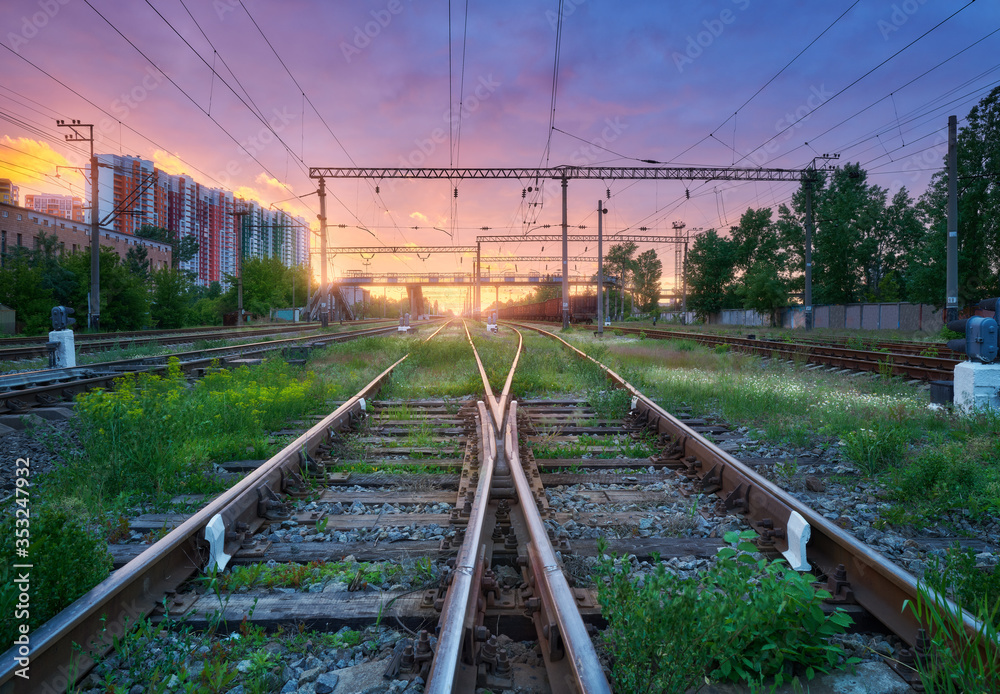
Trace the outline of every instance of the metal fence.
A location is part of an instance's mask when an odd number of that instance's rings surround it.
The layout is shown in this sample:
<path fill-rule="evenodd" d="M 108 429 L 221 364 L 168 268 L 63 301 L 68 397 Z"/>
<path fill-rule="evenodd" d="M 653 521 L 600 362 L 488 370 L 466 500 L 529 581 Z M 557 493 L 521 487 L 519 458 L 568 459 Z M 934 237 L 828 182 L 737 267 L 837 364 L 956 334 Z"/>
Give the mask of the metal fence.
<path fill-rule="evenodd" d="M 0 334 L 14 335 L 16 331 L 15 320 L 15 311 L 5 305 L 0 304 Z"/>
<path fill-rule="evenodd" d="M 891 330 L 937 332 L 944 324 L 944 311 L 931 305 L 898 302 L 894 303 L 865 303 L 842 305 L 824 305 L 814 306 L 814 327 L 845 330 Z M 772 324 L 770 315 L 747 309 L 725 309 L 710 317 L 709 324 L 752 326 L 768 326 Z M 802 306 L 782 308 L 779 312 L 779 326 L 787 328 L 805 328 L 805 312 Z"/>

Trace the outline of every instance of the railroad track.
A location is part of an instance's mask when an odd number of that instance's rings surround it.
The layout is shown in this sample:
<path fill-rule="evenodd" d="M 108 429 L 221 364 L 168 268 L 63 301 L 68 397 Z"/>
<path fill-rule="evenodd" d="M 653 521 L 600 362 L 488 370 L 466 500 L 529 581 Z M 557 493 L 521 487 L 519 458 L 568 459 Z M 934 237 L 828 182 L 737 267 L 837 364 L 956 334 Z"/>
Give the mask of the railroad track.
<path fill-rule="evenodd" d="M 627 334 L 637 335 L 641 333 L 652 339 L 684 339 L 708 346 L 725 345 L 737 350 L 777 359 L 795 361 L 857 371 L 871 372 L 927 381 L 952 379 L 954 367 L 961 359 L 936 354 L 946 355 L 950 353 L 946 348 L 942 347 L 935 351 L 927 346 L 918 351 L 910 347 L 903 347 L 896 343 L 886 343 L 886 351 L 871 351 L 820 342 L 790 342 L 730 336 L 687 331 L 664 330 L 615 326 L 614 330 Z"/>
<path fill-rule="evenodd" d="M 232 340 L 300 332 L 317 331 L 321 325 L 316 322 L 288 325 L 274 325 L 263 327 L 256 327 L 217 329 L 195 328 L 188 329 L 89 334 L 83 333 L 73 336 L 77 353 L 92 353 L 124 348 L 157 345 L 167 346 L 193 343 L 199 341 Z M 0 361 L 14 361 L 48 356 L 47 337 L 31 338 L 0 338 Z M 362 324 L 386 321 L 356 321 L 351 324 Z"/>
<path fill-rule="evenodd" d="M 425 679 L 425 692 L 473 691 L 476 686 L 506 688 L 544 681 L 552 692 L 610 692 L 610 688 L 585 624 L 601 622 L 593 591 L 572 585 L 587 573 L 585 559 L 597 552 L 594 535 L 610 537 L 610 550 L 642 556 L 713 556 L 720 540 L 682 541 L 651 531 L 647 519 L 663 517 L 671 509 L 692 509 L 691 521 L 755 527 L 761 551 L 784 556 L 794 568 L 812 568 L 827 577 L 835 601 L 856 603 L 912 646 L 922 627 L 902 604 L 917 597 L 916 580 L 706 440 L 712 424 L 671 416 L 614 373 L 604 369 L 611 382 L 630 393 L 633 402 L 626 422 L 611 421 L 580 400 L 511 402 L 511 385 L 519 357 L 515 357 L 503 387 L 493 387 L 478 353 L 474 351 L 483 383 L 482 401 L 380 401 L 375 398 L 405 357 L 267 461 L 256 466 L 230 489 L 191 516 L 151 520 L 174 528 L 153 546 L 116 551 L 121 568 L 32 635 L 33 690 L 62 685 L 70 672 L 85 673 L 91 664 L 73 642 L 89 644 L 97 654 L 107 649 L 105 624 L 120 625 L 163 604 L 173 615 L 188 614 L 190 626 L 251 621 L 269 625 L 300 623 L 334 631 L 345 625 L 361 627 L 392 619 L 415 634 L 396 643 L 389 658 L 375 666 L 392 679 Z M 177 592 L 191 577 L 209 568 L 270 560 L 300 562 L 338 559 L 349 553 L 359 560 L 428 557 L 442 578 L 434 585 L 366 592 L 354 581 L 343 590 L 273 594 L 243 593 L 229 597 Z M 529 657 L 513 663 L 512 643 L 528 638 L 538 643 Z M 11 691 L 12 652 L 6 653 L 0 676 L 0 691 Z M 569 540 L 557 528 L 584 527 L 582 537 Z M 966 630 L 975 634 L 979 624 L 964 614 Z M 305 481 L 322 480 L 318 498 Z M 563 342 L 563 347 L 582 360 L 590 358 Z M 558 501 L 568 494 L 577 506 L 566 508 Z M 517 332 L 515 353 L 520 356 L 523 337 Z"/>
<path fill-rule="evenodd" d="M 24 414 L 37 407 L 51 407 L 69 401 L 79 393 L 95 388 L 112 386 L 115 380 L 129 373 L 148 372 L 165 372 L 169 358 L 179 358 L 181 369 L 187 373 L 206 369 L 215 361 L 236 366 L 242 363 L 252 363 L 269 352 L 287 350 L 291 359 L 304 359 L 311 348 L 365 336 L 396 332 L 396 325 L 385 326 L 323 335 L 313 335 L 189 351 L 163 355 L 98 363 L 83 366 L 0 375 L 0 414 Z"/>

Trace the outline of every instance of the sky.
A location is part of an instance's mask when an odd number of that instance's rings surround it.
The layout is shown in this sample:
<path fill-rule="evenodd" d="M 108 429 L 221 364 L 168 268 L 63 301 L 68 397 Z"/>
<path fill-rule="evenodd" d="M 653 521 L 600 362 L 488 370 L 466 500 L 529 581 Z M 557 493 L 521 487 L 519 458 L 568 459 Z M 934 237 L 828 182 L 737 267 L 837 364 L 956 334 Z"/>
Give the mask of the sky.
<path fill-rule="evenodd" d="M 840 154 L 837 163 L 860 162 L 875 185 L 920 195 L 945 159 L 948 115 L 963 118 L 1000 81 L 1000 3 L 990 0 L 666 0 L 643 2 L 592 0 L 517 0 L 487 3 L 438 0 L 8 0 L 0 28 L 0 174 L 20 185 L 20 193 L 87 193 L 79 172 L 55 167 L 84 165 L 89 145 L 66 143 L 57 118 L 94 124 L 97 152 L 142 156 L 164 169 L 306 217 L 317 231 L 319 204 L 309 167 L 519 167 L 672 165 L 805 168 L 819 155 Z M 532 234 L 559 232 L 561 205 L 559 181 L 327 180 L 330 246 L 474 245 L 476 234 L 529 236 L 483 248 L 493 272 L 556 269 L 557 262 L 516 263 L 515 255 L 556 255 L 556 245 L 529 241 Z M 673 223 L 683 223 L 688 231 L 732 227 L 745 209 L 787 205 L 798 184 L 773 182 L 572 180 L 567 190 L 570 231 L 596 234 L 598 199 L 605 202 L 604 233 L 673 234 Z M 369 260 L 371 272 L 472 271 L 469 257 L 377 254 Z M 640 245 L 658 250 L 668 287 L 675 271 L 671 244 Z M 331 260 L 333 272 L 365 268 L 360 256 L 338 255 Z M 594 256 L 593 244 L 571 244 L 570 255 Z"/>

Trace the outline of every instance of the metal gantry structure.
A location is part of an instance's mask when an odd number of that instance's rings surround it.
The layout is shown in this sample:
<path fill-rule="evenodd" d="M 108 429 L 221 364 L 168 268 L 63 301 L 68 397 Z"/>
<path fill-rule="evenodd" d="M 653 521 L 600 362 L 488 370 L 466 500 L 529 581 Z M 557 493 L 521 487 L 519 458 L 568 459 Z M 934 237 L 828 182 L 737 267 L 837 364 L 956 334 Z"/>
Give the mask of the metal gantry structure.
<path fill-rule="evenodd" d="M 434 179 L 451 181 L 473 179 L 512 179 L 530 181 L 545 179 L 560 180 L 562 189 L 562 235 L 554 238 L 562 241 L 562 322 L 565 329 L 569 324 L 568 247 L 568 182 L 572 179 L 612 181 L 610 180 L 662 180 L 705 181 L 717 180 L 805 182 L 815 179 L 815 168 L 795 169 L 724 167 L 621 166 L 588 167 L 563 166 L 541 168 L 493 167 L 310 167 L 309 176 L 319 181 L 322 282 L 327 287 L 326 259 L 327 255 L 325 193 L 326 178 L 368 179 L 378 181 L 384 179 Z M 811 329 L 812 322 L 810 257 L 811 253 L 811 214 L 807 222 L 806 245 L 806 324 Z M 524 240 L 535 240 L 543 237 L 516 236 L 512 237 L 479 236 L 477 240 L 477 247 L 487 239 Z M 477 261 L 476 301 L 475 312 L 480 310 L 478 271 Z M 603 273 L 603 262 L 599 260 L 599 278 Z M 602 233 L 592 239 L 602 244 Z M 603 325 L 603 316 L 598 316 L 599 324 Z M 658 241 L 668 237 L 656 237 Z M 811 187 L 806 185 L 807 194 Z"/>

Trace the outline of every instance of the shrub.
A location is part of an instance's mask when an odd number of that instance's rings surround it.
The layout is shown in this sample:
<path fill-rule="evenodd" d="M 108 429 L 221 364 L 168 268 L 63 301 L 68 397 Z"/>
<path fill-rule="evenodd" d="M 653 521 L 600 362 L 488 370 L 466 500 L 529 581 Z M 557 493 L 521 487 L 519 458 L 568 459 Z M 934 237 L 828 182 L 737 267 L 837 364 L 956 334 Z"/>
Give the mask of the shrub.
<path fill-rule="evenodd" d="M 777 685 L 800 674 L 810 681 L 817 672 L 827 672 L 838 664 L 844 651 L 827 638 L 843 632 L 852 619 L 841 611 L 825 616 L 820 605 L 829 594 L 812 586 L 815 577 L 790 570 L 783 560 L 756 559 L 744 552 L 757 550 L 751 543 L 740 542 L 737 548 L 722 548 L 714 565 L 695 578 L 682 578 L 667 572 L 661 563 L 652 574 L 634 579 L 626 567 L 605 556 L 598 568 L 600 604 L 609 624 L 605 637 L 613 656 L 612 677 L 617 692 L 683 692 L 707 679 L 758 683 L 773 676 Z M 735 543 L 754 535 L 750 532 L 726 534 L 726 542 Z"/>
<path fill-rule="evenodd" d="M 907 443 L 905 431 L 901 428 L 890 423 L 877 421 L 868 428 L 860 428 L 845 434 L 843 451 L 847 458 L 856 464 L 867 476 L 872 476 L 892 465 L 901 462 L 906 453 Z"/>
<path fill-rule="evenodd" d="M 108 576 L 112 563 L 104 538 L 87 527 L 85 514 L 80 504 L 65 504 L 60 507 L 36 505 L 31 509 L 30 544 L 28 559 L 15 557 L 15 519 L 9 516 L 0 526 L 3 535 L 0 539 L 0 611 L 4 616 L 0 628 L 0 638 L 4 644 L 11 644 L 16 634 L 17 623 L 13 619 L 20 590 L 13 583 L 18 571 L 13 565 L 19 563 L 30 563 L 30 603 L 28 624 L 35 629 Z"/>
<path fill-rule="evenodd" d="M 995 567 L 990 569 L 982 570 L 976 566 L 976 552 L 970 548 L 962 548 L 957 544 L 949 549 L 942 561 L 935 557 L 931 558 L 925 577 L 928 586 L 937 591 L 952 596 L 959 604 L 970 606 L 985 604 L 986 612 L 994 614 L 994 626 L 1000 630 L 1000 619 L 996 619 L 1000 606 L 1000 571 Z"/>
<path fill-rule="evenodd" d="M 189 387 L 176 359 L 171 357 L 167 375 L 141 374 L 119 378 L 114 391 L 94 391 L 77 396 L 76 428 L 84 454 L 68 472 L 73 490 L 89 502 L 111 499 L 127 500 L 132 494 L 151 495 L 211 490 L 211 482 L 206 479 L 207 462 L 269 456 L 267 432 L 282 428 L 286 422 L 316 409 L 329 397 L 331 389 L 327 382 L 308 373 L 298 377 L 286 363 L 273 359 L 258 367 L 216 371 Z"/>
<path fill-rule="evenodd" d="M 997 625 L 1000 620 L 1000 602 L 990 606 L 986 600 L 964 605 L 974 609 L 980 624 L 975 633 L 969 633 L 964 625 L 961 603 L 951 608 L 939 602 L 940 594 L 932 587 L 921 583 L 916 601 L 904 603 L 926 628 L 930 641 L 925 657 L 917 663 L 924 690 L 929 694 L 963 694 L 969 692 L 995 692 L 1000 690 L 1000 662 L 996 658 L 996 645 L 1000 639 Z"/>

